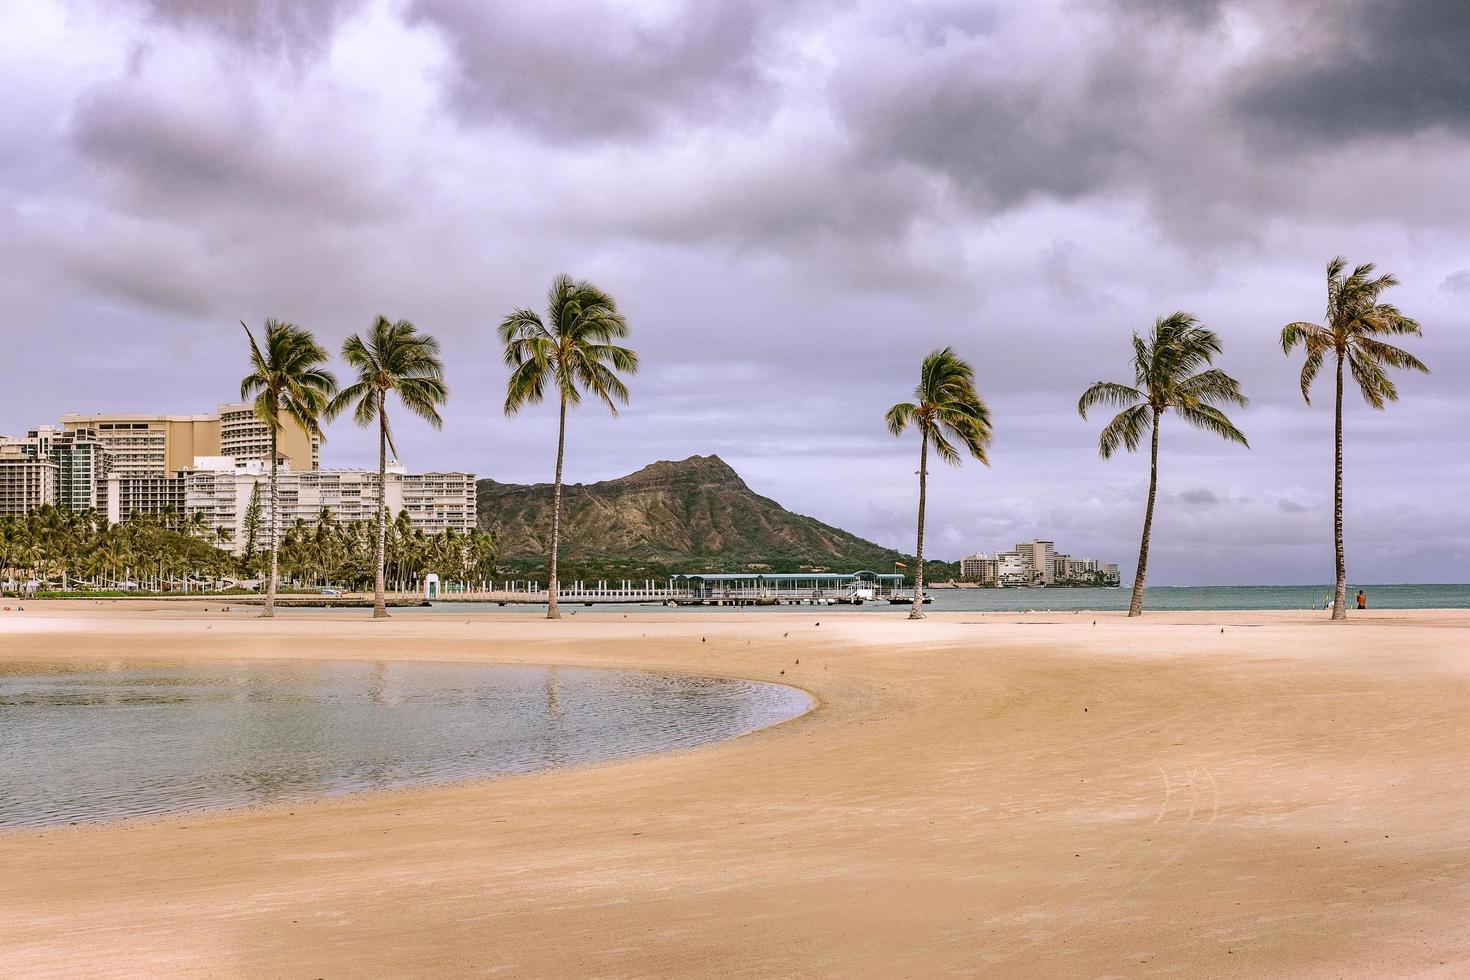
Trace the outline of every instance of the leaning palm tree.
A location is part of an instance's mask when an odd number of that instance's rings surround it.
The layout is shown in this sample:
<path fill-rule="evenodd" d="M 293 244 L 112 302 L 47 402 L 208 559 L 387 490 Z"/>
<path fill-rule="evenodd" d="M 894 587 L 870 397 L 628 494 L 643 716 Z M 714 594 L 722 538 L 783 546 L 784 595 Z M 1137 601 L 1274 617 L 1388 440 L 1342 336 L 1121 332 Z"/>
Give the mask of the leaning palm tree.
<path fill-rule="evenodd" d="M 1157 320 L 1148 338 L 1133 333 L 1134 386 L 1102 381 L 1096 382 L 1082 395 L 1077 408 L 1083 419 L 1094 405 L 1111 404 L 1122 409 L 1101 432 L 1099 447 L 1102 458 L 1110 458 L 1120 446 L 1135 452 L 1147 432 L 1151 434 L 1150 480 L 1137 568 L 1128 616 L 1141 616 L 1148 555 L 1158 480 L 1159 429 L 1163 415 L 1171 409 L 1191 425 L 1248 447 L 1247 439 L 1216 405 L 1246 406 L 1237 381 L 1218 369 L 1208 367 L 1222 350 L 1218 336 L 1186 312 L 1177 312 Z"/>
<path fill-rule="evenodd" d="M 550 384 L 559 400 L 559 429 L 556 458 L 547 619 L 561 618 L 558 607 L 558 557 L 567 408 L 580 404 L 583 390 L 600 399 L 615 416 L 618 404 L 628 403 L 629 391 L 617 373 L 636 374 L 639 364 L 636 352 L 613 342 L 627 337 L 629 327 L 611 296 L 588 281 L 577 281 L 564 274 L 555 279 L 548 293 L 546 321 L 532 309 L 520 309 L 507 316 L 498 327 L 506 364 L 512 369 L 503 411 L 513 417 L 524 405 L 541 403 Z"/>
<path fill-rule="evenodd" d="M 444 424 L 438 410 L 446 401 L 448 392 L 436 338 L 422 333 L 408 320 L 392 322 L 379 315 L 366 336 L 353 335 L 344 342 L 342 356 L 357 373 L 357 380 L 343 389 L 330 403 L 327 415 L 332 418 L 351 405 L 354 419 L 361 427 L 377 422 L 379 430 L 380 458 L 375 527 L 375 576 L 373 618 L 386 618 L 385 582 L 386 530 L 386 470 L 389 448 L 398 457 L 388 416 L 387 396 L 395 391 L 402 406 L 438 429 Z"/>
<path fill-rule="evenodd" d="M 924 554 L 923 549 L 926 508 L 928 454 L 931 442 L 937 455 L 946 462 L 958 466 L 963 458 L 956 443 L 977 460 L 988 466 L 987 451 L 992 435 L 988 409 L 976 390 L 971 366 L 947 347 L 930 353 L 921 364 L 920 381 L 914 391 L 914 401 L 895 404 L 885 413 L 887 426 L 892 435 L 899 436 L 912 424 L 921 435 L 914 600 L 909 619 L 923 619 Z"/>
<path fill-rule="evenodd" d="M 250 343 L 251 373 L 241 381 L 241 401 L 253 400 L 256 414 L 270 431 L 269 487 L 270 505 L 269 529 L 270 565 L 263 617 L 273 617 L 279 571 L 279 538 L 278 439 L 284 420 L 292 419 L 310 436 L 322 438 L 321 418 L 338 387 L 334 376 L 323 368 L 328 356 L 310 332 L 294 324 L 268 319 L 264 325 L 264 346 L 259 345 L 249 327 L 241 321 Z"/>
<path fill-rule="evenodd" d="M 1327 307 L 1324 325 L 1301 321 L 1286 324 L 1281 335 L 1282 350 L 1289 355 L 1300 344 L 1306 355 L 1299 382 L 1304 399 L 1310 404 L 1309 390 L 1329 353 L 1334 354 L 1336 370 L 1334 503 L 1335 581 L 1332 620 L 1346 619 L 1346 573 L 1343 530 L 1343 417 L 1344 367 L 1350 371 L 1365 401 L 1378 411 L 1399 397 L 1395 383 L 1385 374 L 1385 367 L 1429 372 L 1427 367 L 1410 353 L 1377 338 L 1385 336 L 1421 335 L 1420 324 L 1401 313 L 1395 306 L 1378 301 L 1382 293 L 1399 282 L 1392 274 L 1373 276 L 1374 264 L 1361 264 L 1345 277 L 1346 259 L 1339 256 L 1327 264 Z"/>

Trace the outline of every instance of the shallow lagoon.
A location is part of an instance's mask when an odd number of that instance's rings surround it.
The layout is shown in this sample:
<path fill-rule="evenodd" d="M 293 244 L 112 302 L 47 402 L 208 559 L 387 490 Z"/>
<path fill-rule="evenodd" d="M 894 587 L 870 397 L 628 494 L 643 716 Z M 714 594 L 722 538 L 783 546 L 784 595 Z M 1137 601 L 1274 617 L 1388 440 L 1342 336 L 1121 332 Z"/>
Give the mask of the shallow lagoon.
<path fill-rule="evenodd" d="M 0 827 L 42 826 L 286 801 L 537 770 L 714 742 L 797 716 L 812 706 L 809 696 L 795 688 L 740 680 L 563 667 L 304 661 L 245 661 L 153 664 L 102 660 L 86 663 L 0 663 Z"/>

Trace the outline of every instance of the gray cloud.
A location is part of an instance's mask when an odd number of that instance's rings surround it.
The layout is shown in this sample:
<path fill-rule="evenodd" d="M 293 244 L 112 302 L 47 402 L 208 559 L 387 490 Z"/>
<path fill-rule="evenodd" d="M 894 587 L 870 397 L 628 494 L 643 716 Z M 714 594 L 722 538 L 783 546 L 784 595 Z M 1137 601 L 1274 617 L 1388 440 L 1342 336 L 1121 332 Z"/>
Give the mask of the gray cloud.
<path fill-rule="evenodd" d="M 1178 494 L 1179 501 L 1194 507 L 1212 507 L 1217 505 L 1221 502 L 1219 497 L 1212 491 L 1207 488 L 1200 487 L 1186 490 Z"/>
<path fill-rule="evenodd" d="M 1106 0 L 1121 10 L 1138 14 L 1147 18 L 1180 21 L 1196 29 L 1200 29 L 1214 25 L 1227 5 L 1229 0 Z"/>
<path fill-rule="evenodd" d="M 647 137 L 674 123 L 695 126 L 743 119 L 773 94 L 769 48 L 780 28 L 806 4 L 731 0 L 719 3 L 679 0 L 653 13 L 595 0 L 556 4 L 478 3 L 471 0 L 411 0 L 408 21 L 437 27 L 456 57 L 450 84 L 450 103 L 461 116 L 472 121 L 507 120 L 551 140 L 572 143 Z"/>
<path fill-rule="evenodd" d="M 200 205 L 258 214 L 261 209 L 290 213 L 297 222 L 309 213 L 326 214 L 342 222 L 366 221 L 397 205 L 374 184 L 374 167 L 353 159 L 333 137 L 284 132 L 280 121 L 252 92 L 231 86 L 214 90 L 206 100 L 188 102 L 122 83 L 96 87 L 79 97 L 70 120 L 69 136 L 82 159 L 119 187 L 122 197 L 141 212 L 179 211 L 195 216 Z"/>
<path fill-rule="evenodd" d="M 1441 289 L 1462 296 L 1470 296 L 1470 269 L 1460 269 L 1445 277 L 1441 285 Z"/>
<path fill-rule="evenodd" d="M 1146 79 L 1135 63 L 1100 60 L 1096 52 L 1033 36 L 1049 26 L 1016 15 L 998 24 L 986 23 L 980 31 L 945 17 L 953 8 L 930 11 L 884 25 L 887 31 L 870 42 L 867 53 L 843 64 L 833 83 L 836 106 L 853 136 L 858 165 L 884 167 L 898 161 L 944 177 L 972 204 L 986 210 L 1013 206 L 1037 194 L 1072 200 L 1114 181 L 1132 154 L 1133 135 L 1141 128 L 1139 93 Z M 1011 45 L 1023 42 L 1034 44 L 1040 57 L 1021 57 Z"/>
<path fill-rule="evenodd" d="M 298 58 L 315 53 L 326 44 L 342 21 L 365 5 L 365 0 L 133 0 L 155 20 L 187 29 L 203 30 L 255 51 Z"/>
<path fill-rule="evenodd" d="M 1412 134 L 1439 126 L 1462 134 L 1470 131 L 1470 16 L 1461 0 L 1353 0 L 1345 3 L 1321 3 L 1313 10 L 1312 30 L 1302 48 L 1289 50 L 1289 55 L 1268 63 L 1239 93 L 1236 105 L 1246 116 L 1269 123 L 1303 144 L 1322 138 L 1337 140 Z"/>

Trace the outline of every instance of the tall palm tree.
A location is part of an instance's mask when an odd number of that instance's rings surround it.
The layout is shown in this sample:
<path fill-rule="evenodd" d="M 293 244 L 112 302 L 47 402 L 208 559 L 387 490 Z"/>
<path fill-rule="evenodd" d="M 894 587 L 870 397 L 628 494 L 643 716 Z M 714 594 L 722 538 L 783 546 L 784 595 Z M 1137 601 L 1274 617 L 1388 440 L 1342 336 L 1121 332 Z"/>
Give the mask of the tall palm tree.
<path fill-rule="evenodd" d="M 962 461 L 961 448 L 988 466 L 987 451 L 992 435 L 988 409 L 974 387 L 973 368 L 946 346 L 929 354 L 921 363 L 920 380 L 914 391 L 914 401 L 895 404 L 885 413 L 887 426 L 892 435 L 899 436 L 912 424 L 921 436 L 914 600 L 909 619 L 925 619 L 922 609 L 924 574 L 923 548 L 926 508 L 928 454 L 931 442 L 937 455 L 947 463 L 958 466 Z"/>
<path fill-rule="evenodd" d="M 1147 562 L 1158 480 L 1159 429 L 1163 415 L 1171 409 L 1191 425 L 1248 447 L 1248 440 L 1216 405 L 1246 406 L 1248 400 L 1241 394 L 1238 382 L 1220 370 L 1208 367 L 1222 350 L 1218 336 L 1186 312 L 1177 312 L 1157 320 L 1148 338 L 1133 333 L 1134 386 L 1098 381 L 1084 392 L 1077 407 L 1084 420 L 1090 408 L 1108 403 L 1122 409 L 1103 429 L 1098 447 L 1103 458 L 1110 458 L 1121 445 L 1131 452 L 1138 448 L 1145 432 L 1151 433 L 1150 481 L 1137 569 L 1129 609 L 1129 617 L 1141 616 Z"/>
<path fill-rule="evenodd" d="M 259 345 L 249 327 L 242 321 L 250 346 L 251 372 L 241 382 L 241 401 L 253 400 L 255 413 L 266 425 L 270 433 L 269 490 L 270 501 L 269 538 L 271 560 L 263 617 L 273 617 L 279 571 L 279 537 L 278 440 L 285 419 L 293 420 L 310 436 L 322 438 L 321 418 L 337 389 L 336 378 L 322 367 L 328 356 L 310 332 L 294 324 L 268 319 L 264 325 L 264 346 Z"/>
<path fill-rule="evenodd" d="M 408 320 L 391 321 L 380 315 L 365 336 L 354 334 L 343 343 L 342 356 L 356 372 L 357 380 L 340 391 L 327 409 L 330 418 L 352 405 L 354 420 L 364 428 L 376 421 L 379 429 L 380 459 L 375 526 L 375 573 L 373 618 L 387 618 L 385 594 L 386 468 L 389 448 L 398 457 L 388 416 L 387 397 L 395 391 L 402 406 L 437 429 L 444 423 L 438 411 L 448 398 L 438 340 L 421 332 Z"/>
<path fill-rule="evenodd" d="M 1289 355 L 1300 344 L 1306 355 L 1299 382 L 1304 399 L 1310 404 L 1309 390 L 1329 352 L 1336 358 L 1335 411 L 1334 528 L 1336 578 L 1332 620 L 1346 619 L 1346 573 L 1343 528 L 1343 416 L 1344 368 L 1350 371 L 1365 401 L 1376 410 L 1383 410 L 1388 402 L 1398 400 L 1397 387 L 1383 370 L 1387 367 L 1428 372 L 1428 368 L 1410 353 L 1377 338 L 1386 336 L 1421 335 L 1421 325 L 1378 297 L 1399 282 L 1391 273 L 1374 276 L 1374 263 L 1361 264 L 1344 276 L 1347 260 L 1340 255 L 1327 264 L 1327 307 L 1324 325 L 1301 321 L 1286 324 L 1281 335 L 1282 350 Z"/>
<path fill-rule="evenodd" d="M 613 343 L 628 336 L 628 326 L 612 297 L 588 281 L 577 281 L 564 274 L 555 279 L 548 293 L 546 320 L 530 309 L 518 309 L 503 320 L 499 328 L 506 363 L 511 369 L 504 409 L 507 416 L 514 416 L 523 406 L 542 402 L 549 383 L 554 389 L 560 405 L 550 560 L 548 619 L 560 618 L 558 606 L 558 557 L 567 408 L 580 404 L 583 390 L 600 399 L 615 416 L 618 404 L 626 404 L 630 393 L 618 373 L 635 374 L 640 363 L 634 350 Z"/>

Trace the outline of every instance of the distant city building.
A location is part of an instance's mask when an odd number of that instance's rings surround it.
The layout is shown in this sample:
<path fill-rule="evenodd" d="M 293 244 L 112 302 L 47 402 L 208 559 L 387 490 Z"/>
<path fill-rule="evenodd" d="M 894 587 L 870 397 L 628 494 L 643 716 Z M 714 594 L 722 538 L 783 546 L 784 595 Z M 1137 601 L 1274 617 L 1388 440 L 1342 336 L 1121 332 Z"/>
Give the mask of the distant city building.
<path fill-rule="evenodd" d="M 106 481 L 111 465 L 111 457 L 94 429 L 82 428 L 65 431 L 46 426 L 28 433 L 28 438 L 35 440 L 39 453 L 48 456 L 57 466 L 55 505 L 77 512 L 105 509 L 105 493 Z"/>
<path fill-rule="evenodd" d="M 0 516 L 24 516 L 40 506 L 56 503 L 56 463 L 47 457 L 39 456 L 19 440 L 7 440 L 0 444 Z"/>
<path fill-rule="evenodd" d="M 0 514 L 24 514 L 42 505 L 60 506 L 77 512 L 99 508 L 99 498 L 109 465 L 108 455 L 90 429 L 67 432 L 52 426 L 42 426 L 28 432 L 24 438 L 0 437 L 0 447 L 4 447 L 7 472 L 11 478 L 0 489 Z M 23 465 L 28 459 L 33 465 Z"/>
<path fill-rule="evenodd" d="M 993 554 L 979 553 L 962 558 L 960 562 L 960 579 L 984 585 L 1026 587 L 1059 584 L 1084 584 L 1115 585 L 1119 583 L 1118 565 L 1087 558 L 1078 558 L 1056 553 L 1054 541 L 1035 539 L 1016 545 L 1013 549 Z"/>
<path fill-rule="evenodd" d="M 219 406 L 220 426 L 218 455 L 244 461 L 260 460 L 268 462 L 270 454 L 270 430 L 254 411 L 253 405 L 238 403 Z M 313 471 L 320 468 L 320 437 L 308 437 L 307 433 L 292 420 L 287 419 L 278 438 L 278 452 L 298 471 Z M 211 455 L 200 451 L 199 456 Z"/>
<path fill-rule="evenodd" d="M 248 404 L 225 404 L 212 413 L 191 415 L 95 413 L 63 415 L 61 424 L 65 430 L 91 429 L 110 455 L 112 471 L 123 477 L 171 477 L 191 467 L 195 458 L 229 456 L 243 461 L 269 459 L 270 432 Z M 278 454 L 298 470 L 313 470 L 319 468 L 320 440 L 310 436 L 292 420 L 286 419 L 278 439 Z"/>
<path fill-rule="evenodd" d="M 246 516 L 252 496 L 258 494 L 265 535 L 269 528 L 269 467 L 259 460 L 242 461 L 224 457 L 200 457 L 191 469 L 167 479 L 113 477 L 109 481 L 109 520 L 118 521 L 127 517 L 126 502 L 150 501 L 136 510 L 155 512 L 170 504 L 178 515 L 203 514 L 205 528 L 215 542 L 228 542 L 237 553 L 246 548 Z M 278 471 L 279 525 L 283 531 L 299 520 L 314 528 L 328 511 L 332 520 L 343 523 L 372 521 L 378 493 L 378 472 L 354 469 L 297 472 L 285 465 Z M 412 474 L 395 464 L 387 468 L 386 509 L 391 517 L 406 511 L 413 529 L 436 535 L 450 529 L 463 534 L 476 526 L 475 474 L 437 472 Z M 110 506 L 113 499 L 120 501 L 116 510 Z"/>
<path fill-rule="evenodd" d="M 22 516 L 46 504 L 78 511 L 95 509 L 116 524 L 135 514 L 172 513 L 181 519 L 200 513 L 213 542 L 244 548 L 243 526 L 252 496 L 258 494 L 261 522 L 269 522 L 270 432 L 248 404 L 225 404 L 216 413 L 190 416 L 142 414 L 67 414 L 60 427 L 40 426 L 22 438 L 0 437 L 0 515 Z M 278 440 L 279 526 L 283 529 L 301 520 L 314 527 L 325 512 L 340 523 L 372 521 L 378 494 L 377 470 L 320 470 L 320 441 L 288 422 Z M 395 462 L 387 469 L 386 507 L 391 516 L 406 512 L 413 527 L 427 534 L 469 531 L 477 525 L 475 474 L 454 472 L 409 473 Z"/>

